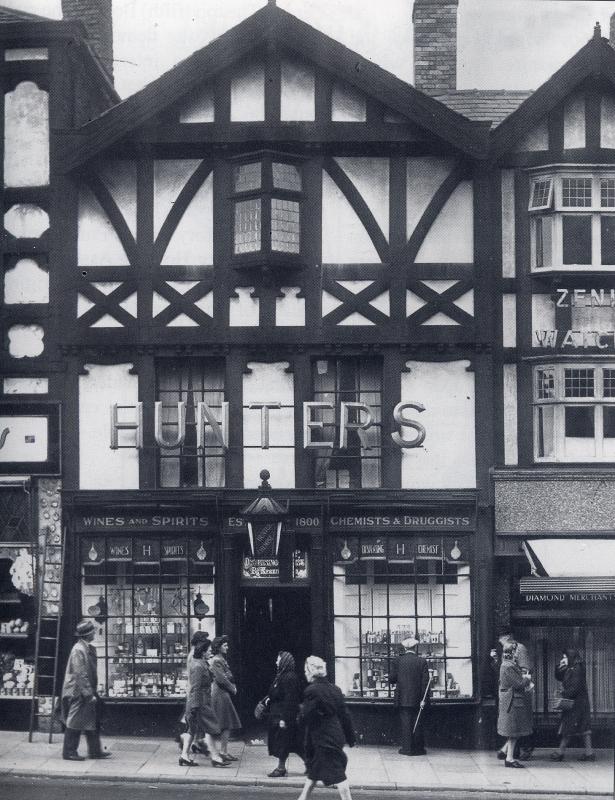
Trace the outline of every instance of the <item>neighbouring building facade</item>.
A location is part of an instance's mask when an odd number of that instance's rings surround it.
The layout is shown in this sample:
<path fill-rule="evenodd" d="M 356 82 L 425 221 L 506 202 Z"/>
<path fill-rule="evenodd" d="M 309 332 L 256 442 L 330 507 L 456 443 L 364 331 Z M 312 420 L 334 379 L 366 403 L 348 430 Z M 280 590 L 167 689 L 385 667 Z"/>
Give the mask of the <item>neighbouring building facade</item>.
<path fill-rule="evenodd" d="M 60 670 L 79 617 L 96 619 L 100 691 L 107 699 L 107 731 L 167 735 L 181 711 L 189 637 L 198 628 L 229 635 L 245 721 L 270 682 L 278 649 L 322 655 L 346 696 L 364 742 L 393 740 L 389 667 L 406 635 L 415 634 L 432 670 L 432 739 L 448 744 L 487 746 L 493 738 L 494 701 L 487 660 L 499 625 L 512 622 L 533 651 L 537 673 L 537 718 L 549 732 L 553 665 L 564 643 L 577 642 L 596 665 L 590 688 L 597 721 L 612 719 L 614 573 L 599 574 L 614 540 L 610 519 L 615 393 L 614 297 L 615 224 L 615 53 L 600 33 L 536 93 L 456 90 L 456 0 L 414 0 L 415 87 L 408 85 L 271 3 L 123 102 L 112 88 L 111 2 L 66 2 L 61 23 L 0 9 L 0 67 L 4 88 L 4 212 L 0 429 L 0 648 L 10 669 L 0 691 L 1 717 L 20 727 L 28 715 L 35 636 L 33 612 L 37 591 L 15 591 L 15 566 L 40 574 L 43 613 L 61 612 Z M 34 684 L 41 708 L 50 691 Z"/>

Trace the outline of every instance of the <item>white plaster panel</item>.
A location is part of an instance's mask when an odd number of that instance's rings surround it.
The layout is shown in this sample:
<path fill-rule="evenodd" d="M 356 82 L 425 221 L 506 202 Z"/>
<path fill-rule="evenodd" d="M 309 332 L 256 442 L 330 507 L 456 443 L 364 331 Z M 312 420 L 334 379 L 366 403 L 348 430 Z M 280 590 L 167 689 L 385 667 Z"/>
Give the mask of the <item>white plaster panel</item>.
<path fill-rule="evenodd" d="M 229 323 L 231 327 L 255 327 L 259 325 L 259 301 L 258 297 L 250 297 L 255 287 L 236 287 L 235 292 L 238 296 L 229 298 Z"/>
<path fill-rule="evenodd" d="M 78 265 L 83 266 L 128 266 L 129 262 L 123 246 L 111 222 L 96 198 L 87 187 L 81 187 L 79 202 L 78 244 Z"/>
<path fill-rule="evenodd" d="M 167 324 L 167 327 L 198 327 L 198 323 L 184 313 L 181 313 L 173 319 Z"/>
<path fill-rule="evenodd" d="M 502 295 L 502 341 L 504 347 L 516 347 L 516 338 L 517 334 L 516 321 L 516 295 L 511 293 Z"/>
<path fill-rule="evenodd" d="M 544 151 L 548 150 L 548 126 L 546 117 L 519 142 L 515 149 L 516 152 L 539 151 Z"/>
<path fill-rule="evenodd" d="M 208 176 L 193 198 L 183 215 L 171 239 L 162 259 L 162 265 L 178 264 L 187 265 L 201 265 L 205 266 L 213 264 L 213 173 Z"/>
<path fill-rule="evenodd" d="M 253 64 L 234 76 L 231 82 L 231 122 L 246 121 L 263 121 L 265 114 L 265 94 L 264 90 L 265 82 L 264 67 L 260 64 Z"/>
<path fill-rule="evenodd" d="M 354 184 L 372 213 L 387 240 L 389 236 L 389 160 L 385 158 L 343 157 L 336 157 L 336 161 Z"/>
<path fill-rule="evenodd" d="M 608 306 L 594 306 L 596 307 L 577 305 L 571 306 L 571 329 L 585 331 L 615 331 L 615 309 Z"/>
<path fill-rule="evenodd" d="M 355 311 L 350 314 L 338 323 L 339 326 L 354 327 L 369 326 L 373 326 L 376 324 L 367 318 L 362 314 Z"/>
<path fill-rule="evenodd" d="M 32 394 L 36 395 L 43 394 L 48 394 L 48 384 L 49 382 L 47 378 L 27 377 L 9 377 L 3 379 L 3 390 L 5 395 L 18 394 Z"/>
<path fill-rule="evenodd" d="M 335 183 L 327 173 L 323 171 L 322 224 L 322 258 L 324 263 L 380 263 L 380 258 L 365 228 L 352 208 Z"/>
<path fill-rule="evenodd" d="M 516 273 L 515 228 L 515 185 L 514 170 L 502 170 L 501 174 L 502 234 L 502 276 L 506 278 L 514 278 Z"/>
<path fill-rule="evenodd" d="M 518 432 L 517 409 L 517 364 L 503 364 L 503 397 L 504 419 L 504 463 L 507 465 L 518 465 Z"/>
<path fill-rule="evenodd" d="M 47 213 L 38 206 L 26 203 L 22 203 L 11 206 L 4 216 L 4 227 L 10 234 L 17 238 L 39 238 L 49 227 L 49 218 Z"/>
<path fill-rule="evenodd" d="M 179 118 L 180 123 L 210 123 L 215 121 L 213 88 L 210 86 L 199 87 L 199 88 L 185 103 L 180 109 Z"/>
<path fill-rule="evenodd" d="M 549 294 L 532 294 L 532 347 L 539 347 L 540 344 L 535 333 L 538 330 L 555 330 L 555 306 Z"/>
<path fill-rule="evenodd" d="M 572 96 L 565 105 L 564 110 L 564 148 L 568 149 L 585 147 L 586 137 L 585 112 L 585 98 L 583 94 Z"/>
<path fill-rule="evenodd" d="M 406 296 L 406 315 L 408 317 L 416 312 L 426 305 L 426 301 L 421 298 L 413 292 L 407 289 Z"/>
<path fill-rule="evenodd" d="M 332 90 L 332 121 L 349 122 L 366 122 L 366 102 L 365 97 L 347 85 L 335 84 Z"/>
<path fill-rule="evenodd" d="M 315 77 L 313 69 L 296 62 L 282 60 L 281 65 L 281 121 L 315 121 Z"/>
<path fill-rule="evenodd" d="M 34 82 L 26 81 L 17 85 L 14 90 L 5 95 L 4 138 L 4 182 L 6 187 L 24 187 L 49 185 L 49 117 L 47 92 L 38 88 Z"/>
<path fill-rule="evenodd" d="M 9 352 L 10 356 L 17 359 L 33 357 L 36 357 L 42 354 L 44 350 L 44 329 L 38 325 L 23 325 L 20 324 L 11 326 L 8 330 Z"/>
<path fill-rule="evenodd" d="M 475 439 L 475 402 L 474 373 L 469 371 L 470 361 L 464 360 L 452 362 L 425 362 L 411 361 L 406 364 L 409 371 L 402 373 L 401 402 L 419 402 L 426 408 L 424 412 L 408 411 L 406 416 L 421 423 L 426 428 L 426 438 L 421 448 L 402 449 L 402 487 L 417 489 L 474 488 L 476 484 Z M 415 439 L 415 431 L 405 427 L 402 434 L 407 439 Z"/>
<path fill-rule="evenodd" d="M 136 237 L 137 202 L 136 193 L 136 165 L 134 161 L 120 160 L 105 162 L 101 167 L 99 173 L 102 180 L 112 197 L 125 220 L 132 235 Z"/>
<path fill-rule="evenodd" d="M 435 194 L 437 190 L 452 171 L 454 164 L 452 159 L 426 157 L 424 158 L 411 158 L 407 160 L 407 192 L 406 203 L 407 237 L 410 237 Z"/>
<path fill-rule="evenodd" d="M 416 259 L 416 263 L 438 263 L 442 262 L 463 263 L 472 263 L 474 258 L 473 219 L 473 189 L 471 181 L 463 181 L 457 187 L 445 204 L 440 213 L 432 225 L 420 248 Z"/>
<path fill-rule="evenodd" d="M 165 159 L 154 161 L 154 236 L 157 237 L 164 222 L 175 203 L 181 191 L 200 164 L 202 160 L 192 159 Z"/>
<path fill-rule="evenodd" d="M 301 291 L 301 287 L 282 287 L 281 290 L 284 296 L 276 298 L 276 325 L 281 327 L 286 326 L 305 326 L 305 299 L 297 296 Z"/>
<path fill-rule="evenodd" d="M 454 301 L 454 305 L 464 311 L 471 316 L 474 316 L 474 290 L 469 290 Z"/>
<path fill-rule="evenodd" d="M 134 431 L 119 431 L 119 444 L 125 446 L 115 450 L 111 450 L 111 407 L 113 403 L 125 406 L 135 406 L 138 401 L 138 376 L 129 374 L 133 364 L 116 364 L 112 365 L 86 365 L 84 374 L 79 376 L 79 461 L 80 489 L 139 489 L 139 467 L 138 450 L 131 446 L 135 443 Z M 137 418 L 136 407 L 123 411 L 120 420 L 134 422 Z"/>
<path fill-rule="evenodd" d="M 4 281 L 4 303 L 9 304 L 23 304 L 36 303 L 45 304 L 49 302 L 49 275 L 33 259 L 23 258 L 16 262 L 14 266 L 5 272 Z"/>
<path fill-rule="evenodd" d="M 105 314 L 99 319 L 95 322 L 90 325 L 91 328 L 120 328 L 124 327 L 122 323 L 117 320 L 116 318 L 109 314 Z"/>
<path fill-rule="evenodd" d="M 601 99 L 601 147 L 606 148 L 615 148 L 615 96 L 611 95 L 603 95 Z"/>
<path fill-rule="evenodd" d="M 285 372 L 289 366 L 288 362 L 269 363 L 248 363 L 248 369 L 252 371 L 243 376 L 243 428 L 244 450 L 244 487 L 258 486 L 260 471 L 265 468 L 270 471 L 272 485 L 281 488 L 293 488 L 295 484 L 294 449 L 294 381 L 292 373 Z M 261 409 L 248 409 L 249 404 L 268 401 L 279 402 L 283 407 L 279 409 L 271 409 L 269 413 L 269 426 L 270 446 L 267 450 L 261 448 Z"/>
<path fill-rule="evenodd" d="M 422 325 L 429 326 L 458 326 L 460 323 L 456 321 L 444 313 L 442 312 L 438 312 L 432 316 L 422 323 Z"/>

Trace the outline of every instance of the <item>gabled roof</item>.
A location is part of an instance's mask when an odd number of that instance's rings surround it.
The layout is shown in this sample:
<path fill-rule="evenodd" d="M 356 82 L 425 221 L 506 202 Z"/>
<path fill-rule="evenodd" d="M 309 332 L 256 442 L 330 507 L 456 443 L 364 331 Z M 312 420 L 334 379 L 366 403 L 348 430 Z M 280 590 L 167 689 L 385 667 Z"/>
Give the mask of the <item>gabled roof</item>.
<path fill-rule="evenodd" d="M 67 155 L 68 169 L 77 167 L 144 124 L 200 84 L 238 61 L 262 44 L 276 44 L 295 52 L 406 117 L 412 122 L 464 152 L 477 157 L 485 156 L 485 138 L 481 129 L 460 114 L 420 91 L 294 16 L 271 4 L 257 12 L 183 61 L 141 90 L 76 131 L 81 138 Z"/>
<path fill-rule="evenodd" d="M 49 21 L 50 18 L 34 14 L 17 9 L 15 9 L 0 5 L 0 23 L 10 22 Z"/>
<path fill-rule="evenodd" d="M 492 133 L 492 155 L 499 156 L 510 150 L 542 120 L 549 112 L 560 104 L 587 78 L 597 79 L 602 78 L 615 85 L 615 51 L 606 38 L 601 37 L 598 25 L 594 37 L 533 93 L 508 117 Z"/>
<path fill-rule="evenodd" d="M 473 121 L 483 123 L 490 122 L 493 127 L 497 126 L 520 106 L 533 92 L 528 90 L 493 90 L 469 89 L 467 90 L 451 90 L 445 93 L 435 95 L 436 99 L 451 109 Z"/>

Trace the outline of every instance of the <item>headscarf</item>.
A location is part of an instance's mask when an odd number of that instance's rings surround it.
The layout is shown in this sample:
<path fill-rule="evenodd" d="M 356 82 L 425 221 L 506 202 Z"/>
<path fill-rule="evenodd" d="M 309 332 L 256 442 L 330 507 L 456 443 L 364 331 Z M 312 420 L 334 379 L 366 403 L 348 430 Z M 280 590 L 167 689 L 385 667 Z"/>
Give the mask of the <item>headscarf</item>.
<path fill-rule="evenodd" d="M 279 656 L 279 662 L 277 668 L 277 676 L 279 676 L 286 672 L 295 671 L 295 660 L 292 654 L 286 651 L 280 651 Z"/>
<path fill-rule="evenodd" d="M 326 677 L 327 671 L 326 663 L 322 659 L 314 655 L 310 655 L 305 662 L 305 671 L 308 681 L 311 682 L 316 678 L 322 677 Z"/>

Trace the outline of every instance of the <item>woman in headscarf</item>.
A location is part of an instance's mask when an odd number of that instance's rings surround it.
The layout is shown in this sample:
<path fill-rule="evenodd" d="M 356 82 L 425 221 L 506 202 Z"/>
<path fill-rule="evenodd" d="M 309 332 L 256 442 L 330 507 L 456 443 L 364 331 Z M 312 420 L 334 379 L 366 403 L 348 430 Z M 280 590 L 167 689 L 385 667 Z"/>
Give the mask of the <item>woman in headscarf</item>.
<path fill-rule="evenodd" d="M 212 688 L 212 705 L 222 732 L 221 739 L 220 753 L 223 760 L 228 763 L 239 759 L 228 753 L 228 744 L 231 730 L 241 729 L 241 722 L 233 703 L 232 696 L 237 694 L 237 690 L 232 673 L 226 659 L 229 646 L 227 636 L 218 636 L 213 641 L 211 650 L 212 654 L 210 665 L 214 680 Z"/>
<path fill-rule="evenodd" d="M 337 785 L 339 795 L 342 800 L 352 800 L 349 782 L 346 776 L 347 757 L 343 749 L 345 743 L 352 747 L 355 743 L 355 732 L 341 690 L 326 679 L 326 663 L 318 656 L 309 656 L 305 663 L 305 674 L 308 684 L 304 694 L 304 701 L 301 708 L 300 719 L 305 725 L 305 756 L 307 768 L 307 777 L 302 791 L 298 800 L 306 800 L 311 795 L 317 781 L 322 781 L 325 786 Z"/>
<path fill-rule="evenodd" d="M 531 679 L 529 675 L 524 675 L 521 668 L 514 659 L 516 644 L 514 640 L 503 643 L 502 662 L 500 667 L 499 684 L 499 697 L 497 730 L 498 734 L 506 739 L 506 743 L 502 749 L 505 754 L 504 766 L 517 769 L 524 767 L 521 763 L 514 758 L 514 751 L 517 740 L 530 735 L 533 728 L 531 710 L 528 705 L 525 692 L 531 689 Z"/>
<path fill-rule="evenodd" d="M 290 753 L 294 752 L 301 756 L 301 749 L 298 739 L 297 719 L 301 695 L 294 657 L 288 651 L 281 651 L 278 655 L 276 661 L 277 670 L 275 678 L 268 692 L 269 704 L 268 731 L 268 749 L 269 755 L 277 757 L 278 765 L 273 771 L 269 773 L 268 777 L 283 777 L 287 776 L 286 762 Z"/>
<path fill-rule="evenodd" d="M 580 653 L 577 649 L 571 648 L 566 650 L 555 670 L 555 678 L 562 683 L 562 697 L 572 701 L 572 707 L 563 711 L 559 729 L 560 743 L 558 751 L 551 754 L 551 760 L 560 761 L 564 759 L 567 746 L 571 737 L 577 735 L 582 736 L 584 743 L 584 752 L 580 757 L 579 761 L 595 761 L 595 755 L 592 748 L 591 731 L 591 713 L 586 678 L 585 666 Z"/>
<path fill-rule="evenodd" d="M 179 759 L 179 766 L 199 766 L 190 756 L 190 744 L 206 740 L 213 767 L 225 767 L 226 763 L 221 756 L 218 738 L 222 732 L 212 707 L 211 690 L 213 679 L 207 659 L 211 649 L 211 643 L 207 635 L 197 631 L 192 640 L 193 648 L 192 657 L 188 661 L 188 692 L 186 701 L 185 720 L 187 727 L 187 734 L 182 734 L 182 752 Z"/>

